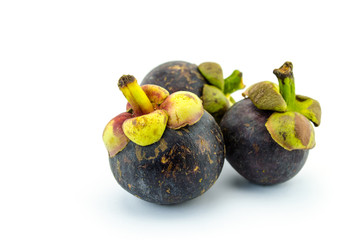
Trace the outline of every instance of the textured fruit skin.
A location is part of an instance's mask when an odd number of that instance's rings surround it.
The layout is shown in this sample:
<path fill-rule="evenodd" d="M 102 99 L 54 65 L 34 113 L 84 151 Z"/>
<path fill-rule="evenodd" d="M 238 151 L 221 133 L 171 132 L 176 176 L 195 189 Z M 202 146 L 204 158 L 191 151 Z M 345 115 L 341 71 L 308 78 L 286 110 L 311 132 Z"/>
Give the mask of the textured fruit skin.
<path fill-rule="evenodd" d="M 305 163 L 308 155 L 308 150 L 296 150 L 290 151 L 286 150 L 277 144 L 271 137 L 265 126 L 267 119 L 274 112 L 261 110 L 256 108 L 250 99 L 244 99 L 231 107 L 224 116 L 220 124 L 223 134 L 226 147 L 226 158 L 233 168 L 237 171 L 244 177 L 250 181 L 258 184 L 267 185 L 275 184 L 284 182 L 295 176 L 301 169 Z"/>
<path fill-rule="evenodd" d="M 208 84 L 206 80 L 201 74 L 198 69 L 197 65 L 182 61 L 171 61 L 160 65 L 147 74 L 141 83 L 141 85 L 150 84 L 154 84 L 162 87 L 168 90 L 170 94 L 177 91 L 189 91 L 196 94 L 198 97 L 202 97 L 202 92 L 204 84 Z"/>
<path fill-rule="evenodd" d="M 110 159 L 110 164 L 114 177 L 123 188 L 132 194 L 144 200 L 159 204 L 171 204 L 180 203 L 198 196 L 202 194 L 210 188 L 216 181 L 223 167 L 225 154 L 225 148 L 221 130 L 209 113 L 205 112 L 199 122 L 191 126 L 184 127 L 178 130 L 166 129 L 160 141 L 148 146 L 144 147 L 139 146 L 132 142 L 129 142 L 125 149 Z"/>

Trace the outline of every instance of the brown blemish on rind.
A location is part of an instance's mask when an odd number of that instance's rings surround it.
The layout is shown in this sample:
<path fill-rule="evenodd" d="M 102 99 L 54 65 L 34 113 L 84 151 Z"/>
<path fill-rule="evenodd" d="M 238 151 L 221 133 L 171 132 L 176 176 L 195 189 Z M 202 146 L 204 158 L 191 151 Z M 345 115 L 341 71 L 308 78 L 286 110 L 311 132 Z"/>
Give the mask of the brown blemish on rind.
<path fill-rule="evenodd" d="M 167 142 L 163 139 L 162 140 L 161 138 L 159 147 L 162 152 L 164 152 L 168 147 L 168 146 Z"/>
<path fill-rule="evenodd" d="M 143 160 L 145 158 L 145 154 L 146 153 L 142 152 L 142 147 L 138 145 L 136 145 L 135 148 L 135 153 L 138 160 L 139 161 Z"/>
<path fill-rule="evenodd" d="M 164 156 L 162 156 L 161 161 L 164 165 L 165 164 L 168 162 L 168 158 Z"/>
<path fill-rule="evenodd" d="M 118 159 L 116 162 L 116 163 L 118 175 L 118 181 L 121 181 L 122 174 L 120 166 L 120 163 Z"/>
<path fill-rule="evenodd" d="M 160 152 L 164 152 L 166 149 L 166 145 L 162 144 L 161 144 L 156 148 L 154 150 L 154 155 L 152 156 L 146 156 L 144 151 L 142 151 L 142 146 L 136 145 L 135 150 L 136 148 L 135 153 L 136 155 L 138 160 L 140 161 L 145 160 L 153 160 L 158 158 Z M 169 160 L 164 156 L 162 156 L 161 161 L 165 163 Z M 173 150 L 172 148 L 171 153 Z"/>
<path fill-rule="evenodd" d="M 210 148 L 208 141 L 202 137 L 199 137 L 199 138 L 196 142 L 197 145 L 201 147 L 200 148 L 203 155 L 205 152 L 209 152 L 211 151 Z"/>
<path fill-rule="evenodd" d="M 211 158 L 208 152 L 207 154 L 208 160 L 210 164 L 213 164 L 214 162 Z M 215 154 L 216 156 L 216 153 Z"/>
<path fill-rule="evenodd" d="M 163 175 L 167 178 L 171 177 L 173 172 L 172 170 L 173 166 L 173 162 L 170 162 L 166 170 L 165 171 L 165 175 Z"/>
<path fill-rule="evenodd" d="M 258 145 L 255 143 L 253 145 L 254 150 L 256 154 L 258 153 L 259 149 Z"/>

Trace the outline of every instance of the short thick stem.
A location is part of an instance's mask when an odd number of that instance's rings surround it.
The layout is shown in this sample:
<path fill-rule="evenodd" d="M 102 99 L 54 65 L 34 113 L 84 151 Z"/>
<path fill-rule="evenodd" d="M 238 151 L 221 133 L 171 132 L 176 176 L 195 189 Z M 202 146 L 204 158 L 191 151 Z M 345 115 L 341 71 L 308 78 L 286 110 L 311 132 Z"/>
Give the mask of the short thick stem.
<path fill-rule="evenodd" d="M 136 115 L 140 115 L 147 114 L 154 111 L 153 107 L 149 99 L 143 90 L 139 85 L 133 75 L 123 75 L 119 80 L 118 82 L 118 86 L 121 91 L 128 101 Z"/>
<path fill-rule="evenodd" d="M 279 83 L 279 89 L 282 96 L 286 102 L 287 104 L 287 109 L 290 110 L 294 109 L 296 107 L 295 104 L 296 100 L 295 87 L 293 72 L 293 66 L 291 62 L 286 62 L 278 69 L 276 69 L 272 72 L 277 76 Z"/>

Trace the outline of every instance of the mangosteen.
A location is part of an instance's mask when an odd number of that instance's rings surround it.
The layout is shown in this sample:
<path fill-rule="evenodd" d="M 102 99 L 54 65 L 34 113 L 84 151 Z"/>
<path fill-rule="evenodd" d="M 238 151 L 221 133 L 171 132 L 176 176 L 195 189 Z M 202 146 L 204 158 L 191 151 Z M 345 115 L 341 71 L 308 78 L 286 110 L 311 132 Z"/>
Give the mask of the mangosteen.
<path fill-rule="evenodd" d="M 299 95 L 295 95 L 295 87 L 293 73 L 293 66 L 291 62 L 286 62 L 281 68 L 273 70 L 278 79 L 279 85 L 266 81 L 257 83 L 249 87 L 243 94 L 247 98 L 238 102 L 231 107 L 224 116 L 220 124 L 223 134 L 226 146 L 226 158 L 233 168 L 240 174 L 251 182 L 264 185 L 270 185 L 284 182 L 295 176 L 301 169 L 304 165 L 309 153 L 309 150 L 315 146 L 315 138 L 314 131 L 311 121 L 316 127 L 320 125 L 321 115 L 321 108 L 319 102 L 311 98 Z"/>
<path fill-rule="evenodd" d="M 171 94 L 163 88 L 155 85 L 147 85 L 139 86 L 136 79 L 130 75 L 124 75 L 119 79 L 118 86 L 128 101 L 127 111 L 118 115 L 107 124 L 103 133 L 103 139 L 109 155 L 109 160 L 112 172 L 116 180 L 125 190 L 139 198 L 156 204 L 174 204 L 183 202 L 199 196 L 205 192 L 215 183 L 221 172 L 224 163 L 225 153 L 225 147 L 221 131 L 214 118 L 203 109 L 202 102 L 195 93 L 184 91 L 179 91 Z"/>
<path fill-rule="evenodd" d="M 204 109 L 208 111 L 216 120 L 219 123 L 224 114 L 235 101 L 231 96 L 231 93 L 244 88 L 242 73 L 236 69 L 227 79 L 223 79 L 223 70 L 219 64 L 212 62 L 206 62 L 199 65 L 193 64 L 183 61 L 172 61 L 161 64 L 146 75 L 141 84 L 154 84 L 162 87 L 166 89 L 171 93 L 178 91 L 189 91 L 195 94 L 203 100 Z"/>

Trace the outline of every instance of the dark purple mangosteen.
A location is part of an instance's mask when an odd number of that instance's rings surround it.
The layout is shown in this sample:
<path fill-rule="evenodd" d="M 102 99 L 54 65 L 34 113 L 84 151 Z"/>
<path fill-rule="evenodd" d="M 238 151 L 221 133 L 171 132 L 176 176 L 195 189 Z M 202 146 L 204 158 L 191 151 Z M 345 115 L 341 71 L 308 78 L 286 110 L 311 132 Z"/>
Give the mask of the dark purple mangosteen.
<path fill-rule="evenodd" d="M 231 93 L 244 88 L 241 71 L 236 70 L 228 77 L 224 80 L 223 75 L 223 70 L 219 64 L 212 62 L 206 62 L 199 65 L 194 64 L 183 61 L 169 61 L 158 66 L 149 72 L 143 80 L 141 84 L 153 84 L 163 87 L 171 93 L 179 91 L 189 91 L 195 94 L 202 99 L 203 103 L 204 109 L 208 111 L 216 120 L 219 123 L 224 114 L 234 102 Z"/>
<path fill-rule="evenodd" d="M 222 134 L 220 128 L 212 116 L 203 109 L 202 102 L 197 95 L 190 92 L 180 91 L 169 94 L 167 90 L 155 85 L 145 85 L 140 87 L 134 77 L 129 75 L 124 75 L 119 80 L 118 86 L 128 101 L 128 110 L 112 119 L 106 126 L 103 133 L 103 140 L 108 151 L 111 170 L 118 183 L 128 192 L 144 200 L 159 204 L 176 204 L 200 196 L 212 186 L 218 178 L 223 166 L 225 154 L 225 148 Z"/>
<path fill-rule="evenodd" d="M 223 134 L 226 146 L 226 158 L 236 171 L 251 182 L 264 185 L 270 185 L 284 182 L 295 176 L 303 167 L 308 156 L 309 150 L 315 146 L 315 139 L 313 126 L 310 121 L 316 126 L 320 125 L 321 115 L 321 109 L 320 105 L 316 100 L 300 95 L 295 95 L 295 89 L 293 73 L 293 66 L 291 62 L 287 62 L 280 68 L 274 70 L 274 74 L 278 77 L 279 82 L 279 86 L 271 82 L 266 81 L 255 84 L 248 88 L 243 95 L 249 97 L 234 104 L 225 114 L 220 124 Z"/>

